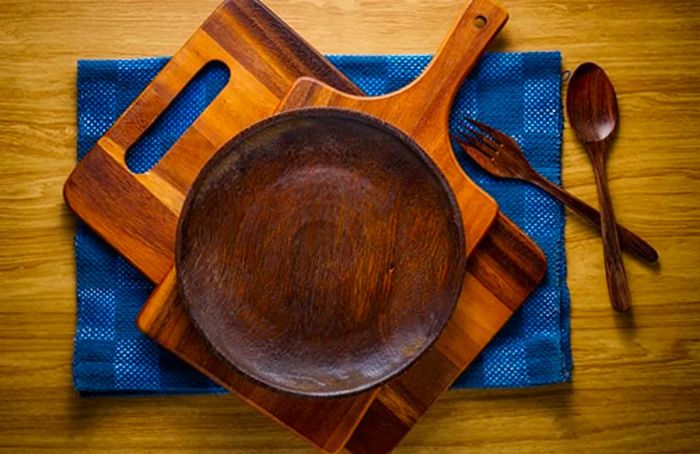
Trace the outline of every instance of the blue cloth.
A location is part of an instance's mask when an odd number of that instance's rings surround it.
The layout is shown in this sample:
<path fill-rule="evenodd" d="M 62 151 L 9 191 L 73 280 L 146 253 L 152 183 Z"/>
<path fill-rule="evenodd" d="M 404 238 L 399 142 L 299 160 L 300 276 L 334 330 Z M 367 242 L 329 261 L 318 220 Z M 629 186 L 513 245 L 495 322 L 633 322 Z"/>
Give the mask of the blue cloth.
<path fill-rule="evenodd" d="M 85 226 L 79 223 L 75 240 L 76 253 L 78 317 L 74 348 L 73 375 L 75 389 L 87 394 L 136 394 L 222 392 L 220 388 L 141 334 L 134 324 L 135 317 L 153 288 L 152 284 Z M 569 380 L 572 367 L 569 340 L 569 305 L 563 235 L 565 219 L 562 207 L 537 189 L 518 182 L 493 179 L 475 167 L 463 153 L 457 152 L 458 160 L 474 180 L 499 201 L 501 210 L 538 243 L 548 257 L 548 271 L 544 282 L 455 385 L 459 387 L 518 387 L 547 384 Z M 453 111 L 450 128 L 457 130 L 463 116 L 476 118 L 503 130 L 518 140 L 531 163 L 550 180 L 561 183 L 561 58 L 558 52 L 540 53 L 503 53 L 486 55 L 459 92 Z M 78 65 L 78 159 L 82 158 L 166 63 L 166 58 L 136 60 L 80 61 Z M 227 80 L 228 72 L 219 67 L 207 67 L 173 104 L 169 112 L 152 127 L 148 137 L 133 147 L 126 162 L 133 171 L 142 172 L 150 168 L 205 107 Z M 396 90 L 413 80 L 430 60 L 430 56 L 331 56 L 330 60 L 371 96 Z"/>

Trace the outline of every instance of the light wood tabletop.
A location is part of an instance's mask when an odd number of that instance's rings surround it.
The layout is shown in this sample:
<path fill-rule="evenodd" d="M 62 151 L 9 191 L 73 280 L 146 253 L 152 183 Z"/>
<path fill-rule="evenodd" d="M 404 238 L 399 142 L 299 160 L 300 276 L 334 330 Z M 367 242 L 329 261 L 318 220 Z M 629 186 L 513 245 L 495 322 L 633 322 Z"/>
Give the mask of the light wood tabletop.
<path fill-rule="evenodd" d="M 622 118 L 620 132 L 609 161 L 610 186 L 618 220 L 651 242 L 661 254 L 660 266 L 651 268 L 625 255 L 634 308 L 631 316 L 622 316 L 611 310 L 606 290 L 601 241 L 594 231 L 574 216 L 567 216 L 566 239 L 572 306 L 572 340 L 575 368 L 571 384 L 520 390 L 475 390 L 447 392 L 400 445 L 398 452 L 543 452 L 700 451 L 700 42 L 700 1 L 507 0 L 503 2 L 512 15 L 493 50 L 562 50 L 565 69 L 593 59 L 607 70 L 617 90 Z M 236 399 L 222 395 L 133 398 L 78 398 L 71 385 L 72 338 L 75 330 L 74 219 L 62 201 L 62 185 L 75 163 L 76 133 L 76 60 L 80 58 L 124 58 L 172 54 L 216 6 L 219 0 L 127 1 L 103 0 L 0 0 L 0 389 L 0 451 L 116 452 L 311 451 L 306 444 Z M 329 53 L 424 53 L 433 51 L 464 3 L 460 0 L 268 0 L 268 5 L 321 51 Z M 567 126 L 563 154 L 565 187 L 595 205 L 596 196 L 591 164 Z"/>

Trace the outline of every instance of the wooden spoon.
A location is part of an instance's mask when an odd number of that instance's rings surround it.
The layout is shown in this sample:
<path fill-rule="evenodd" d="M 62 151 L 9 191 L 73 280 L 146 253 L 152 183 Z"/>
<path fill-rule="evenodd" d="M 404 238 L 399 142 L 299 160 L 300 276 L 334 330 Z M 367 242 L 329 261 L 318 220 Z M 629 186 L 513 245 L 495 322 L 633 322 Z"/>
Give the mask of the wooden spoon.
<path fill-rule="evenodd" d="M 592 162 L 595 175 L 601 215 L 606 275 L 611 304 L 616 311 L 625 312 L 630 309 L 630 292 L 623 263 L 617 227 L 607 181 L 605 162 L 609 143 L 617 128 L 619 115 L 615 91 L 605 72 L 598 65 L 589 62 L 580 65 L 571 76 L 567 92 L 567 110 L 571 126 L 577 137 L 582 143 Z"/>

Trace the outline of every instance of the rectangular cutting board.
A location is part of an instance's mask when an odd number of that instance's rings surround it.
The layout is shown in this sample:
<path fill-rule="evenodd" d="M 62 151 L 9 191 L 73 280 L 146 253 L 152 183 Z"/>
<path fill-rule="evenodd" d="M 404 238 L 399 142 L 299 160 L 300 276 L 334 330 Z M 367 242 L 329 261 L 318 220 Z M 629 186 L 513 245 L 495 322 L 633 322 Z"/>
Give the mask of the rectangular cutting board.
<path fill-rule="evenodd" d="M 261 3 L 254 0 L 230 0 L 225 2 L 209 17 L 71 173 L 64 187 L 64 197 L 70 208 L 99 235 L 153 282 L 160 282 L 173 264 L 175 232 L 184 197 L 199 171 L 213 153 L 240 131 L 271 114 L 296 80 L 301 77 L 314 77 L 346 93 L 363 94 L 348 79 Z M 203 67 L 214 60 L 228 66 L 231 77 L 220 93 L 155 166 L 145 173 L 137 174 L 130 171 L 126 163 L 126 156 L 129 150 Z M 462 214 L 469 251 L 473 250 L 497 214 L 497 204 L 471 181 L 467 181 L 456 195 L 458 202 L 480 206 Z M 481 0 L 475 0 L 470 9 L 492 4 Z"/>

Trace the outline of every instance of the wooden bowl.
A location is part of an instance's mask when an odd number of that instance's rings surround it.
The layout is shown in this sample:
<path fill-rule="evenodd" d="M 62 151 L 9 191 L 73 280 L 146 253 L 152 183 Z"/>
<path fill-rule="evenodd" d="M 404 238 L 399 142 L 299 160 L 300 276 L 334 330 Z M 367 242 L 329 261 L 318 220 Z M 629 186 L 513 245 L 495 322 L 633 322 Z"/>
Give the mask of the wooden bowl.
<path fill-rule="evenodd" d="M 363 391 L 382 384 L 410 366 L 438 337 L 456 306 L 466 270 L 465 243 L 461 216 L 451 189 L 429 157 L 405 134 L 373 117 L 351 111 L 325 108 L 301 109 L 275 116 L 246 129 L 216 153 L 199 174 L 184 204 L 177 235 L 176 265 L 179 288 L 192 321 L 218 356 L 250 379 L 280 391 L 306 397 L 335 397 Z"/>

